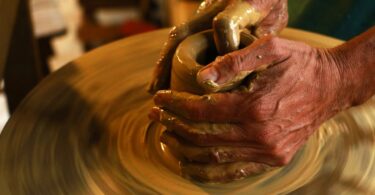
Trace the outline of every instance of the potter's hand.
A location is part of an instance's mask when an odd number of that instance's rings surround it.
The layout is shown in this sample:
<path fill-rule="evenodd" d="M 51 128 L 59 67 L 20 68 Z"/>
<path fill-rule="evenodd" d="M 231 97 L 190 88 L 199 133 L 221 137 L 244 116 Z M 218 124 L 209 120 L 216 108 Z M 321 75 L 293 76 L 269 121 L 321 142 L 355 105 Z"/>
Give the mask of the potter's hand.
<path fill-rule="evenodd" d="M 374 58 L 361 54 L 365 52 L 371 52 L 364 49 L 356 53 L 349 50 L 344 56 L 340 49 L 319 49 L 311 47 L 303 43 L 287 40 L 271 36 L 267 36 L 258 40 L 248 47 L 228 54 L 210 64 L 198 74 L 200 81 L 210 80 L 220 85 L 224 84 L 243 71 L 253 71 L 262 67 L 267 69 L 259 72 L 253 81 L 250 89 L 200 96 L 172 91 L 160 91 L 155 95 L 154 100 L 157 107 L 153 108 L 150 117 L 166 126 L 171 132 L 165 143 L 175 143 L 191 149 L 180 150 L 182 154 L 191 161 L 206 162 L 212 161 L 220 163 L 239 161 L 248 161 L 265 163 L 274 166 L 287 164 L 299 148 L 305 143 L 307 139 L 322 123 L 340 111 L 354 104 L 362 102 L 370 97 L 375 92 L 374 77 L 375 69 Z M 363 65 L 354 68 L 345 63 L 349 62 L 358 63 L 360 57 L 355 57 L 351 60 L 344 60 L 346 56 L 359 56 L 365 59 Z M 372 69 L 365 68 L 369 63 L 372 58 Z M 370 48 L 369 44 L 361 44 L 365 47 Z M 171 137 L 178 141 L 171 142 Z"/>
<path fill-rule="evenodd" d="M 169 34 L 169 38 L 164 46 L 154 72 L 153 78 L 149 87 L 149 92 L 154 93 L 159 90 L 169 88 L 171 65 L 173 56 L 176 49 L 180 42 L 188 36 L 195 33 L 212 28 L 214 29 L 215 36 L 215 40 L 218 50 L 223 54 L 237 49 L 239 44 L 239 34 L 242 29 L 248 29 L 259 37 L 269 34 L 276 34 L 286 26 L 288 18 L 287 5 L 287 0 L 206 0 L 200 6 L 195 17 L 189 21 L 173 28 Z"/>

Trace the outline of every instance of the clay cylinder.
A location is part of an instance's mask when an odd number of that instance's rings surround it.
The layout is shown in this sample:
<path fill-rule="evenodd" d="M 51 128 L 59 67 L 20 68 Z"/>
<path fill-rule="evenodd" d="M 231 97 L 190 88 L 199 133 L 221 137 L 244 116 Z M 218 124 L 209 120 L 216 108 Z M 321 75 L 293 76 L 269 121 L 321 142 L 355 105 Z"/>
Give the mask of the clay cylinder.
<path fill-rule="evenodd" d="M 212 30 L 207 30 L 190 36 L 183 41 L 178 47 L 175 53 L 173 60 L 171 75 L 171 89 L 178 91 L 182 91 L 200 95 L 212 92 L 205 88 L 199 85 L 196 79 L 197 72 L 206 65 L 215 60 L 216 57 L 218 57 L 218 52 L 215 46 L 214 38 Z M 242 31 L 241 36 L 241 47 L 244 47 L 252 43 L 256 39 L 248 33 Z M 225 91 L 231 88 L 234 88 L 239 85 L 240 81 L 232 83 L 228 86 L 225 87 Z"/>

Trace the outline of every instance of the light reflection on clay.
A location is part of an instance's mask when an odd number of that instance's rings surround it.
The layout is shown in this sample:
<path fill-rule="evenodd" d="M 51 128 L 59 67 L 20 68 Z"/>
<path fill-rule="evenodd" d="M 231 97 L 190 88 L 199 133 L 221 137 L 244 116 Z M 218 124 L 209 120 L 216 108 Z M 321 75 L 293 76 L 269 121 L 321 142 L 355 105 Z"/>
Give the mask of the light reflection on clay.
<path fill-rule="evenodd" d="M 240 44 L 240 34 L 242 30 L 249 26 L 257 23 L 260 19 L 261 15 L 249 2 L 240 0 L 236 0 L 228 6 L 224 11 L 220 13 L 215 17 L 213 22 L 214 36 L 216 47 L 221 55 L 225 54 L 229 52 L 234 51 L 238 49 Z"/>
<path fill-rule="evenodd" d="M 162 143 L 160 143 L 161 150 L 164 152 L 166 152 L 166 148 L 164 144 Z"/>

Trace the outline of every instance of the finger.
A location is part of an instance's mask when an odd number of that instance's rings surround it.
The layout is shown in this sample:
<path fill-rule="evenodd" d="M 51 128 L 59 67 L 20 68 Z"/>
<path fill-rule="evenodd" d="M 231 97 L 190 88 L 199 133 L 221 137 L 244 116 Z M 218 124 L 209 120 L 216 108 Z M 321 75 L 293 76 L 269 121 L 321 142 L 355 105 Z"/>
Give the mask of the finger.
<path fill-rule="evenodd" d="M 214 18 L 213 22 L 214 38 L 216 47 L 221 55 L 234 51 L 238 49 L 240 44 L 240 31 L 249 25 L 255 24 L 261 19 L 261 14 L 250 4 L 246 1 L 238 0 L 232 0 L 230 4 L 220 13 Z"/>
<path fill-rule="evenodd" d="M 288 20 L 288 9 L 287 0 L 280 0 L 274 7 L 270 13 L 256 26 L 255 34 L 257 37 L 261 37 L 269 35 L 276 35 L 283 29 L 287 26 Z"/>
<path fill-rule="evenodd" d="M 248 87 L 248 80 L 243 80 L 252 72 L 244 71 L 240 73 L 234 78 L 231 81 L 224 84 L 219 85 L 209 80 L 203 81 L 205 83 L 201 85 L 206 93 L 212 93 L 230 91 L 239 89 L 239 86 L 243 86 Z M 242 46 L 247 46 L 251 44 L 258 39 L 255 36 L 251 35 L 249 31 L 245 30 L 240 33 L 241 42 L 240 40 Z M 216 60 L 220 60 L 221 57 L 217 57 Z M 197 81 L 198 83 L 201 81 L 197 80 Z M 196 74 L 196 79 L 197 79 L 197 75 Z"/>
<path fill-rule="evenodd" d="M 208 163 L 226 163 L 243 161 L 244 162 L 254 162 L 267 164 L 271 166 L 282 166 L 287 164 L 291 161 L 295 154 L 307 140 L 309 134 L 304 133 L 305 130 L 300 130 L 287 135 L 277 147 L 266 147 L 234 146 L 223 146 L 201 147 L 187 142 L 180 138 L 172 131 L 163 133 L 161 140 L 164 143 L 179 156 L 181 156 L 191 162 Z"/>
<path fill-rule="evenodd" d="M 247 0 L 250 4 L 254 6 L 260 13 L 261 11 L 261 15 L 266 16 L 274 9 L 274 6 L 281 0 Z"/>
<path fill-rule="evenodd" d="M 210 163 L 224 163 L 244 161 L 245 162 L 250 162 L 265 163 L 271 165 L 277 165 L 278 163 L 273 157 L 269 155 L 267 150 L 253 147 L 233 147 L 225 146 L 205 147 L 201 147 L 187 143 L 187 142 L 180 138 L 172 131 L 165 131 L 161 137 L 161 141 L 169 147 L 173 152 L 176 156 L 180 156 L 189 161 L 189 162 Z"/>
<path fill-rule="evenodd" d="M 237 122 L 238 116 L 238 109 L 233 105 L 239 105 L 246 97 L 240 92 L 223 93 L 211 94 L 200 96 L 184 92 L 180 92 L 168 90 L 164 90 L 158 92 L 154 97 L 154 101 L 157 106 L 163 108 L 187 119 L 198 122 L 199 121 L 220 123 Z"/>
<path fill-rule="evenodd" d="M 295 154 L 299 149 L 307 140 L 310 134 L 303 128 L 303 129 L 296 130 L 292 132 L 285 136 L 284 137 L 281 141 L 275 143 L 277 143 L 277 144 L 271 147 L 268 153 L 270 155 L 270 159 L 273 159 L 272 163 L 277 166 L 281 166 L 286 165 L 292 160 Z"/>
<path fill-rule="evenodd" d="M 290 147 L 289 145 L 288 149 L 284 150 L 286 152 L 280 156 L 276 156 L 275 161 L 274 161 L 276 166 L 283 166 L 289 164 L 293 159 L 293 158 L 298 151 L 306 142 L 308 137 L 306 136 L 302 138 L 300 137 L 296 140 L 293 142 L 289 143 Z"/>
<path fill-rule="evenodd" d="M 197 180 L 203 182 L 214 182 L 214 183 L 218 182 L 222 183 L 224 182 L 228 182 L 241 179 L 250 176 L 260 174 L 273 169 L 273 168 L 265 164 L 250 162 L 234 162 L 236 163 L 214 164 L 208 164 L 190 163 L 186 163 L 182 164 L 182 170 L 183 176 Z"/>
<path fill-rule="evenodd" d="M 202 69 L 197 74 L 197 82 L 208 91 L 216 91 L 219 89 L 224 88 L 234 82 L 238 82 L 251 73 L 255 71 L 259 71 L 265 69 L 270 65 L 274 65 L 283 61 L 291 55 L 290 52 L 284 44 L 285 40 L 272 36 L 267 36 L 253 42 L 250 46 L 240 50 L 235 51 L 217 59 Z"/>
<path fill-rule="evenodd" d="M 169 88 L 170 83 L 170 79 L 171 65 L 174 53 L 180 42 L 190 35 L 210 28 L 213 18 L 221 11 L 225 8 L 226 4 L 224 1 L 215 1 L 211 6 L 207 7 L 206 11 L 196 15 L 193 19 L 174 28 L 170 31 L 168 40 L 163 47 L 162 52 L 161 50 L 160 58 L 157 62 L 154 72 L 153 78 L 148 88 L 148 91 L 153 94 L 157 92 L 156 91 Z"/>
<path fill-rule="evenodd" d="M 156 107 L 151 110 L 150 116 L 151 119 L 161 123 L 169 129 L 170 129 L 179 136 L 190 143 L 199 146 L 215 146 L 219 145 L 226 146 L 254 146 L 257 144 L 248 140 L 246 135 L 241 129 L 234 125 L 229 123 L 215 124 L 217 123 L 197 123 L 189 121 L 162 109 Z"/>
<path fill-rule="evenodd" d="M 204 155 L 209 152 L 207 151 L 209 147 L 204 147 L 200 148 L 191 144 L 186 144 L 186 142 L 182 140 L 179 140 L 176 135 L 173 131 L 168 129 L 161 135 L 160 140 L 163 143 L 168 147 L 177 158 L 189 161 L 205 162 L 209 162 L 213 161 L 209 155 Z"/>
<path fill-rule="evenodd" d="M 217 0 L 204 0 L 199 6 L 196 12 L 198 14 L 199 14 L 206 11 L 206 10 L 214 4 Z"/>

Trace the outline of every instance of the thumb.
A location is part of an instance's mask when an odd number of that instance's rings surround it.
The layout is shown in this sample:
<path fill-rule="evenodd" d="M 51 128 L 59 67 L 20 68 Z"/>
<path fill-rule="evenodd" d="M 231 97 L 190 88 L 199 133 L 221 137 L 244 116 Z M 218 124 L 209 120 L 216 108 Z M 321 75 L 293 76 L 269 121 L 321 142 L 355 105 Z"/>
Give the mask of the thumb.
<path fill-rule="evenodd" d="M 257 37 L 261 37 L 267 35 L 275 35 L 277 34 L 287 26 L 288 20 L 288 8 L 287 1 L 285 0 L 281 0 L 275 5 L 270 13 L 257 25 L 255 30 L 255 34 Z"/>
<path fill-rule="evenodd" d="M 270 65 L 272 65 L 282 61 L 289 56 L 286 51 L 283 51 L 283 46 L 282 39 L 271 36 L 266 36 L 251 44 L 251 45 L 245 48 L 225 55 L 216 59 L 216 60 L 200 70 L 197 74 L 197 82 L 209 92 L 225 91 L 226 90 L 232 89 L 240 84 L 244 78 L 251 73 L 265 69 Z"/>
<path fill-rule="evenodd" d="M 214 39 L 216 47 L 220 54 L 225 54 L 234 51 L 238 49 L 240 44 L 240 34 L 241 30 L 260 21 L 261 15 L 259 11 L 247 1 L 237 0 L 232 0 L 226 8 L 214 18 L 213 23 Z"/>

